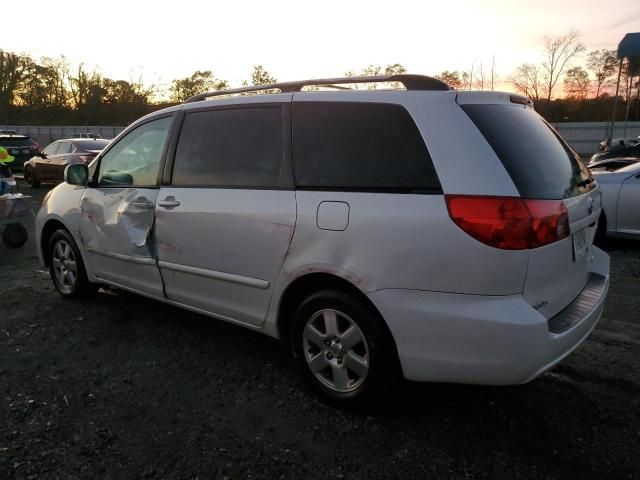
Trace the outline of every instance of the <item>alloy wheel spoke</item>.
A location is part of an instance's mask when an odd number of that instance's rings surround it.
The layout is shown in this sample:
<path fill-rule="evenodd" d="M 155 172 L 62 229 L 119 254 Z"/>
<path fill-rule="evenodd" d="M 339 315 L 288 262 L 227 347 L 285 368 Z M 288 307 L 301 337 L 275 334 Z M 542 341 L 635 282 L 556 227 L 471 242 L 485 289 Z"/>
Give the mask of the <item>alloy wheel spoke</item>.
<path fill-rule="evenodd" d="M 304 336 L 308 341 L 320 348 L 323 348 L 325 340 L 326 340 L 326 336 L 311 324 L 307 324 L 306 328 L 305 326 Z"/>
<path fill-rule="evenodd" d="M 60 269 L 62 268 L 62 264 L 61 260 L 55 257 L 52 260 L 54 268 L 56 269 Z"/>
<path fill-rule="evenodd" d="M 360 377 L 364 377 L 368 373 L 368 369 L 369 369 L 367 360 L 363 357 L 357 354 L 352 351 L 348 351 L 346 356 L 344 362 L 345 367 L 353 372 Z"/>
<path fill-rule="evenodd" d="M 67 268 L 71 271 L 74 272 L 76 272 L 76 264 L 75 260 L 68 260 L 66 263 Z"/>
<path fill-rule="evenodd" d="M 327 337 L 337 337 L 339 333 L 338 331 L 338 327 L 336 313 L 331 310 L 326 310 L 323 314 L 324 323 L 325 325 L 325 332 Z"/>
<path fill-rule="evenodd" d="M 328 364 L 322 351 L 316 355 L 316 356 L 309 360 L 308 359 L 308 364 L 312 372 L 316 374 L 324 369 L 328 366 Z"/>
<path fill-rule="evenodd" d="M 359 329 L 355 325 L 351 325 L 340 337 L 340 341 L 342 345 L 343 349 L 348 350 L 352 349 L 356 345 L 362 341 L 362 335 Z"/>
<path fill-rule="evenodd" d="M 336 365 L 332 365 L 332 375 L 334 384 L 337 389 L 343 390 L 347 389 L 349 383 L 349 379 L 347 369 L 341 366 Z"/>

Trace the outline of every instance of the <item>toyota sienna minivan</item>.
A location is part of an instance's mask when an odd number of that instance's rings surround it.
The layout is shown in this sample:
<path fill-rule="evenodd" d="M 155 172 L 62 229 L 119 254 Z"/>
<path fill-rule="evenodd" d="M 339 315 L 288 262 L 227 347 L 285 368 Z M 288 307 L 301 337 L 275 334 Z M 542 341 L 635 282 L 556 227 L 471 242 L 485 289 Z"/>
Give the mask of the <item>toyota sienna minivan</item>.
<path fill-rule="evenodd" d="M 386 391 L 394 379 L 496 385 L 523 384 L 549 370 L 583 342 L 601 317 L 609 282 L 609 257 L 593 245 L 602 199 L 595 181 L 574 152 L 524 97 L 507 93 L 454 91 L 436 79 L 413 74 L 387 77 L 347 78 L 292 82 L 201 94 L 180 105 L 150 114 L 128 127 L 88 166 L 81 164 L 67 166 L 64 182 L 48 194 L 36 218 L 38 252 L 58 291 L 65 297 L 81 296 L 107 284 L 289 341 L 306 379 L 324 396 L 339 403 L 360 402 Z M 389 89 L 349 89 L 346 84 L 385 81 Z"/>

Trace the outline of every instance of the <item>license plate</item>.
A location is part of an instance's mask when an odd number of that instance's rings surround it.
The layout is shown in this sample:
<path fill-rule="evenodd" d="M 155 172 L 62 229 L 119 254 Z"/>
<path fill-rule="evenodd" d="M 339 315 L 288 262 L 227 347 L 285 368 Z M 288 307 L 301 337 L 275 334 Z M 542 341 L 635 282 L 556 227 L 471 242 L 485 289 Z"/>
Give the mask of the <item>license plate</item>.
<path fill-rule="evenodd" d="M 573 246 L 573 260 L 578 261 L 586 256 L 589 245 L 587 232 L 587 228 L 572 234 Z"/>

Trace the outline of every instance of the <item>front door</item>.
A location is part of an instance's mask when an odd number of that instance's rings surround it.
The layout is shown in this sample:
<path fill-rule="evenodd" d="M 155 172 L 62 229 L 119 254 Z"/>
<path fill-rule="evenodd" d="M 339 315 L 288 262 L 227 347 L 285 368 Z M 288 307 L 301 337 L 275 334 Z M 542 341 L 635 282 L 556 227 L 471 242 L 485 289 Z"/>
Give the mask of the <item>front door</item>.
<path fill-rule="evenodd" d="M 162 282 L 156 263 L 155 251 L 151 239 L 154 220 L 154 208 L 158 194 L 157 181 L 159 166 L 165 150 L 172 117 L 164 117 L 141 124 L 124 136 L 103 155 L 98 166 L 97 185 L 86 189 L 81 202 L 81 239 L 86 250 L 90 267 L 97 277 L 109 282 L 155 296 L 163 296 Z"/>
<path fill-rule="evenodd" d="M 73 146 L 70 142 L 60 142 L 56 153 L 47 157 L 46 162 L 44 165 L 45 175 L 42 177 L 48 181 L 59 182 L 63 181 L 64 168 L 67 164 L 67 160 L 72 156 Z"/>
<path fill-rule="evenodd" d="M 47 181 L 49 180 L 51 159 L 56 157 L 59 148 L 62 142 L 54 142 L 46 147 L 43 151 L 44 158 L 39 157 L 35 157 L 35 167 L 37 179 L 39 181 Z"/>
<path fill-rule="evenodd" d="M 296 205 L 285 145 L 290 144 L 290 128 L 285 118 L 289 103 L 256 105 L 228 109 L 222 108 L 186 113 L 174 159 L 172 184 L 161 188 L 156 209 L 156 233 L 159 266 L 165 283 L 165 291 L 168 299 L 214 314 L 219 317 L 257 326 L 264 321 L 274 287 L 294 231 L 296 215 Z"/>

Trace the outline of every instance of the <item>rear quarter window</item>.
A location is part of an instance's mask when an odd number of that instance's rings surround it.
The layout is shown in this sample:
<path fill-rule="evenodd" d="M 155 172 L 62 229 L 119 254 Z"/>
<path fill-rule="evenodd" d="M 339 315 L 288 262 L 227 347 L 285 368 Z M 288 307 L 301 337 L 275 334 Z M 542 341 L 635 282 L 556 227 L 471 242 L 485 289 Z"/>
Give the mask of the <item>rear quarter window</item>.
<path fill-rule="evenodd" d="M 441 187 L 425 143 L 415 123 L 405 108 L 400 105 L 350 102 L 293 102 L 293 144 L 294 170 L 296 186 L 300 188 L 376 191 L 392 191 L 418 193 L 441 193 Z"/>
<path fill-rule="evenodd" d="M 533 110 L 517 105 L 469 104 L 460 106 L 474 123 L 494 150 L 512 179 L 522 197 L 534 199 L 562 199 L 581 194 L 593 188 L 593 183 L 588 183 L 592 176 L 579 158 L 544 119 Z"/>

